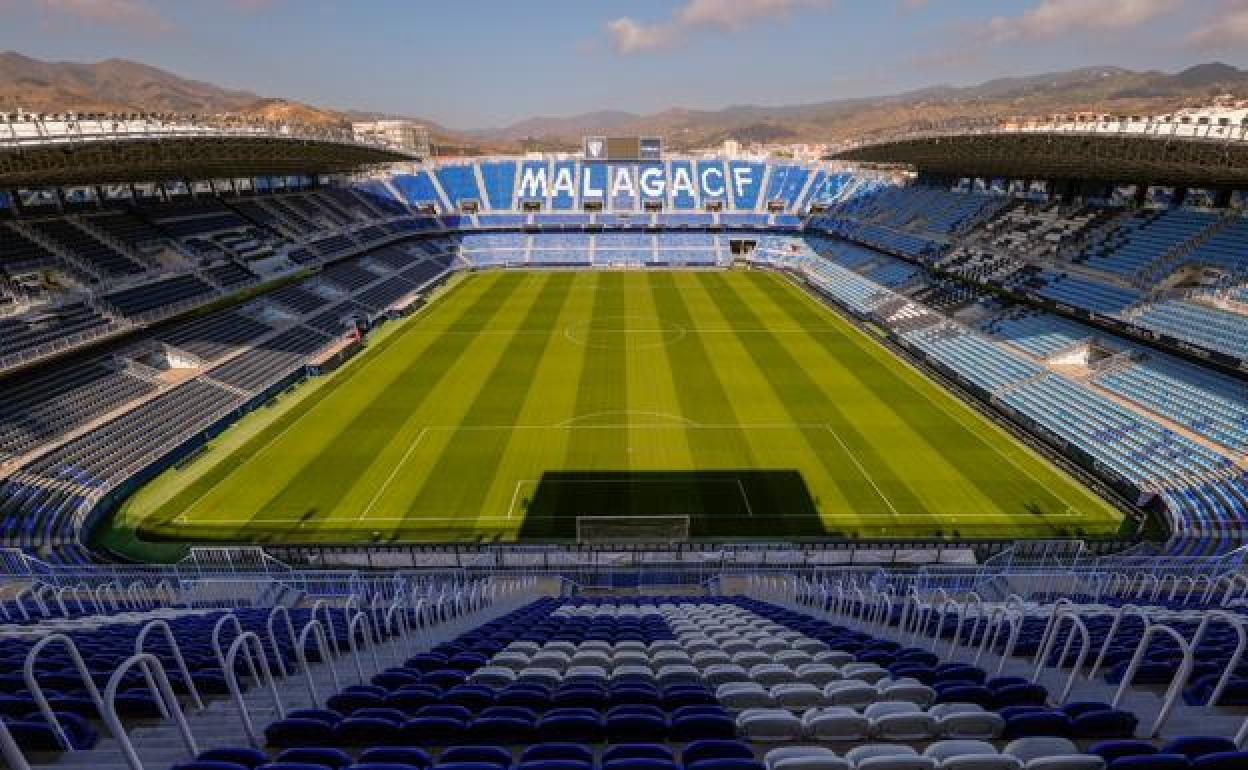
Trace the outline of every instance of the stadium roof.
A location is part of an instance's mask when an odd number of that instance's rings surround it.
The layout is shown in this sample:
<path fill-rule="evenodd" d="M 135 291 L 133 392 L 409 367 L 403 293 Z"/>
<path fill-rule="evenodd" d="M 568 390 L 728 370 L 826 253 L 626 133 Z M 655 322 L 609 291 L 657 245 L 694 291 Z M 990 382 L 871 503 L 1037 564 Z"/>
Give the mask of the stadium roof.
<path fill-rule="evenodd" d="M 830 159 L 911 166 L 920 172 L 963 177 L 1072 180 L 1106 182 L 1129 182 L 1196 187 L 1248 187 L 1248 126 L 1162 122 L 1125 118 L 1092 122 L 1050 122 L 1039 124 L 999 124 L 988 127 L 937 130 L 871 139 L 831 154 Z"/>
<path fill-rule="evenodd" d="M 371 165 L 419 160 L 415 156 L 386 146 L 359 141 L 343 131 L 286 126 L 132 119 L 48 119 L 0 115 L 0 188 L 65 186 L 152 181 L 334 173 L 354 170 Z"/>

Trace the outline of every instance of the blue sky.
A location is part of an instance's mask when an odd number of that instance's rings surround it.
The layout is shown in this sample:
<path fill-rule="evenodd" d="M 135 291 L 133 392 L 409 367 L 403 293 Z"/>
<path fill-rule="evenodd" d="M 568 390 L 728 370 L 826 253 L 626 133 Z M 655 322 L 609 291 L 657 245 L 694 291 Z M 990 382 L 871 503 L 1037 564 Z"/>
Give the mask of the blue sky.
<path fill-rule="evenodd" d="M 650 113 L 670 107 L 717 108 L 733 104 L 791 104 L 887 93 L 939 83 L 968 84 L 992 78 L 1103 64 L 1172 70 L 1214 59 L 1248 67 L 1248 0 L 528 0 L 0 0 L 0 47 L 44 59 L 88 61 L 120 56 L 162 67 L 181 75 L 331 107 L 379 110 L 426 117 L 456 128 L 494 127 L 535 115 L 565 115 L 606 108 Z"/>

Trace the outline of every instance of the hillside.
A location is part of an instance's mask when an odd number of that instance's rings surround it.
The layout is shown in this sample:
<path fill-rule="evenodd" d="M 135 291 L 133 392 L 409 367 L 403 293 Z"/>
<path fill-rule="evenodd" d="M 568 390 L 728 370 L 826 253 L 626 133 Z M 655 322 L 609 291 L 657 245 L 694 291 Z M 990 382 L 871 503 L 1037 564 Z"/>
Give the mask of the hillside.
<path fill-rule="evenodd" d="M 209 114 L 229 112 L 268 118 L 322 124 L 342 122 L 339 113 L 280 98 L 265 98 L 247 91 L 226 89 L 212 84 L 183 78 L 153 67 L 122 59 L 111 59 L 95 63 L 47 62 L 12 52 L 1 52 L 0 57 L 0 107 L 40 112 L 83 111 L 134 111 Z"/>
<path fill-rule="evenodd" d="M 937 86 L 889 96 L 834 100 L 803 105 L 770 107 L 743 105 L 708 111 L 675 108 L 651 115 L 608 113 L 609 121 L 594 121 L 595 113 L 564 118 L 529 119 L 498 131 L 491 138 L 508 142 L 530 137 L 571 143 L 589 132 L 650 133 L 665 136 L 672 147 L 706 146 L 726 138 L 763 141 L 822 142 L 842 140 L 867 133 L 908 128 L 957 119 L 1047 116 L 1056 113 L 1083 111 L 1160 114 L 1182 106 L 1206 105 L 1214 96 L 1229 94 L 1248 99 L 1248 72 L 1219 62 L 1195 66 L 1177 73 L 1137 72 L 1115 67 L 1094 67 L 1024 77 L 996 79 L 971 87 Z"/>
<path fill-rule="evenodd" d="M 936 86 L 888 96 L 832 100 L 793 106 L 738 105 L 716 110 L 674 108 L 648 115 L 617 111 L 596 111 L 568 117 L 531 117 L 501 129 L 466 132 L 453 132 L 425 119 L 437 146 L 458 153 L 569 149 L 577 148 L 581 137 L 593 134 L 660 135 L 676 150 L 713 145 L 727 138 L 763 142 L 834 142 L 876 132 L 912 128 L 952 120 L 1013 117 L 1042 117 L 1056 113 L 1087 111 L 1134 114 L 1159 114 L 1183 106 L 1207 105 L 1214 96 L 1229 94 L 1248 99 L 1248 71 L 1220 63 L 1207 63 L 1175 73 L 1133 71 L 1115 67 L 1091 67 L 1024 77 L 1002 78 L 967 87 Z M 0 110 L 24 109 L 43 112 L 84 111 L 137 111 L 211 114 L 229 112 L 275 120 L 322 124 L 339 124 L 377 114 L 330 109 L 184 78 L 150 66 L 117 58 L 94 63 L 47 62 L 12 52 L 0 52 Z"/>

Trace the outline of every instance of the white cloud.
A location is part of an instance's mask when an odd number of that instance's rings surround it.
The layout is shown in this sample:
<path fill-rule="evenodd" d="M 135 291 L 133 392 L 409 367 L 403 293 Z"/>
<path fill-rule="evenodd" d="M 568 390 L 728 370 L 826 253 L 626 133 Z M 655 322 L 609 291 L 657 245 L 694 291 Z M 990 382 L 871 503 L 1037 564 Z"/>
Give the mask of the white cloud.
<path fill-rule="evenodd" d="M 1248 45 L 1248 0 L 1228 0 L 1209 22 L 1191 31 L 1185 38 L 1186 44 L 1197 47 L 1223 47 Z"/>
<path fill-rule="evenodd" d="M 53 14 L 72 18 L 87 22 L 109 25 L 147 33 L 159 33 L 169 31 L 173 25 L 163 16 L 143 0 L 34 0 L 34 6 Z"/>
<path fill-rule="evenodd" d="M 987 23 L 987 32 L 995 42 L 1004 42 L 1017 39 L 1050 39 L 1070 31 L 1093 30 L 1108 31 L 1130 29 L 1146 23 L 1179 7 L 1181 0 L 1044 0 L 1016 16 L 996 16 Z"/>
<path fill-rule="evenodd" d="M 700 29 L 741 30 L 758 21 L 785 16 L 800 8 L 828 7 L 831 0 L 687 0 L 669 20 L 655 23 L 643 23 L 631 17 L 621 17 L 608 22 L 607 31 L 615 49 L 621 53 L 630 54 L 668 47 L 677 43 Z"/>

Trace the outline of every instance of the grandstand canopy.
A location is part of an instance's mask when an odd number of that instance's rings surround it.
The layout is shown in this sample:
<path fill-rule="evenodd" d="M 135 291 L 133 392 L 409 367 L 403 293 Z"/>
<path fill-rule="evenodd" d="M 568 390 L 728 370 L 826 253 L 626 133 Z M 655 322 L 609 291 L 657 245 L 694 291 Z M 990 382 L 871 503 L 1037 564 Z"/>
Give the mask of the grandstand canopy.
<path fill-rule="evenodd" d="M 910 165 L 921 173 L 958 177 L 1134 182 L 1193 187 L 1248 187 L 1248 141 L 1218 138 L 1070 131 L 1020 131 L 1003 129 L 994 131 L 934 133 L 896 137 L 869 142 L 832 154 L 834 160 Z"/>
<path fill-rule="evenodd" d="M 192 178 L 196 179 L 340 173 L 371 165 L 417 160 L 404 152 L 358 142 L 267 134 L 247 136 L 197 136 L 119 137 L 93 141 L 0 143 L 0 188 L 67 186 Z"/>

